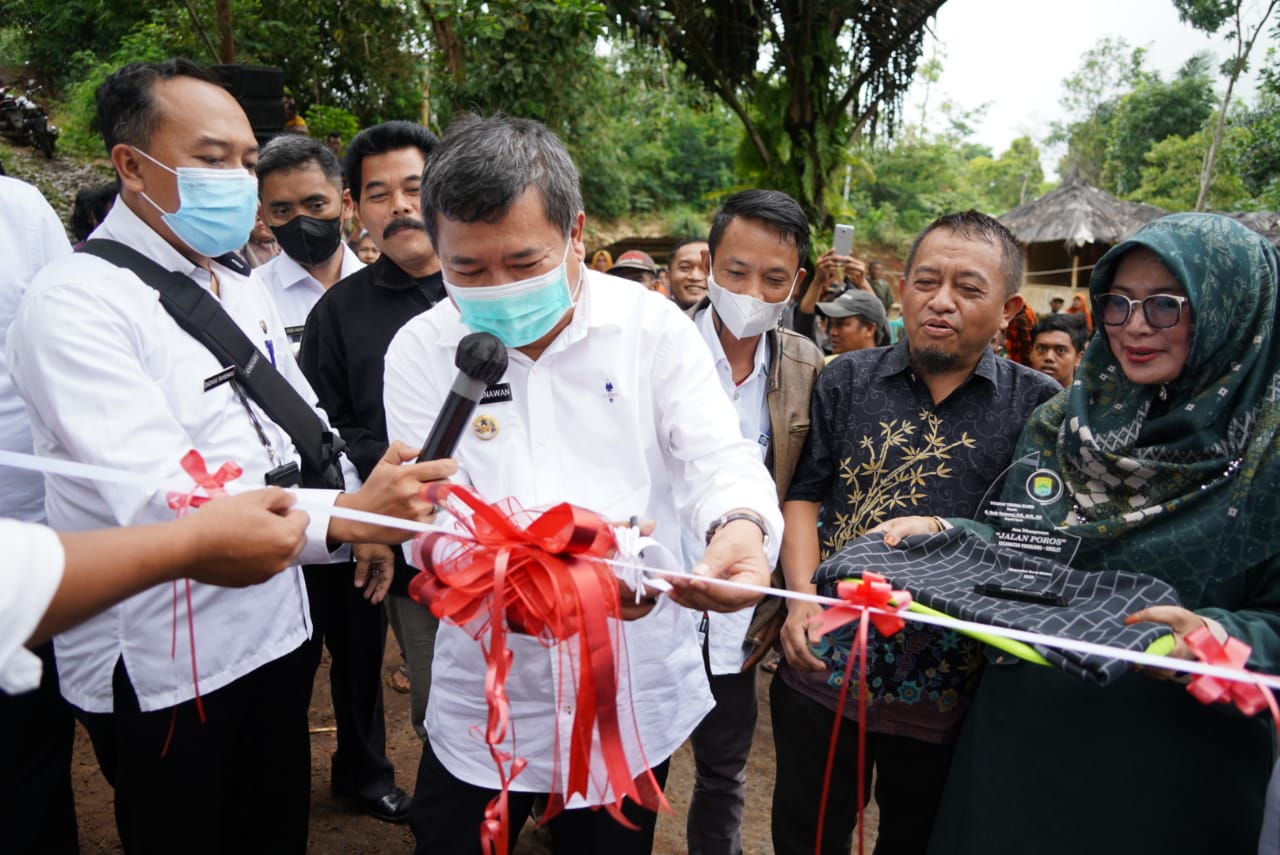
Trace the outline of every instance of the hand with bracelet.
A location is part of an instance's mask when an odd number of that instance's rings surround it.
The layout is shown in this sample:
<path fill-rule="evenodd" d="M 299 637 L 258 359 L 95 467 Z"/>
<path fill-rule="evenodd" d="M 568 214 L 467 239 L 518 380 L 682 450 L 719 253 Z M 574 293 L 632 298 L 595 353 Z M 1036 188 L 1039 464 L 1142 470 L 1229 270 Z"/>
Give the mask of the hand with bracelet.
<path fill-rule="evenodd" d="M 707 533 L 707 548 L 692 572 L 696 575 L 723 579 L 763 587 L 769 586 L 770 571 L 766 550 L 767 529 L 762 516 L 748 509 L 740 508 L 727 513 L 712 523 Z M 697 610 L 729 612 L 752 606 L 762 598 L 762 593 L 732 588 L 696 579 L 670 578 L 672 589 L 669 595 L 680 605 Z"/>
<path fill-rule="evenodd" d="M 883 533 L 885 544 L 890 547 L 898 547 L 905 537 L 922 534 L 930 535 L 939 533 L 950 527 L 944 520 L 936 516 L 905 516 L 887 520 L 868 530 L 868 534 L 878 532 Z"/>

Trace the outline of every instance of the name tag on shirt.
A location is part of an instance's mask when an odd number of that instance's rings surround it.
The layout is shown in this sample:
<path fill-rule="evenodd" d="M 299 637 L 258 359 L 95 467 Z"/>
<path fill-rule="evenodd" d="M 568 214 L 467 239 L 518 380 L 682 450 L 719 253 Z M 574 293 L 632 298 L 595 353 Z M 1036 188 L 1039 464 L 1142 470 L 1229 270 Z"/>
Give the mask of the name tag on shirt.
<path fill-rule="evenodd" d="M 512 401 L 512 393 L 510 383 L 499 383 L 490 385 L 485 389 L 479 404 L 487 404 Z"/>
<path fill-rule="evenodd" d="M 236 369 L 235 366 L 230 366 L 215 374 L 207 378 L 203 382 L 203 388 L 206 393 L 214 388 L 228 382 L 234 378 Z"/>
<path fill-rule="evenodd" d="M 300 342 L 304 331 L 304 326 L 301 325 L 297 326 L 285 326 L 285 333 L 292 343 L 296 344 Z"/>

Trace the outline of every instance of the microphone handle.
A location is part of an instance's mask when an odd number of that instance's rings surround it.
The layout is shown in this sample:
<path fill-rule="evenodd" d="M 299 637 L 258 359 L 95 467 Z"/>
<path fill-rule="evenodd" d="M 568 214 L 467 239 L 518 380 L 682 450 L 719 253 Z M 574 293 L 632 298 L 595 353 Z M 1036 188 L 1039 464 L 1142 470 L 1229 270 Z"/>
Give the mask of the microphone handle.
<path fill-rule="evenodd" d="M 446 458 L 452 456 L 471 416 L 487 386 L 485 382 L 460 373 L 454 383 L 426 440 L 416 462 Z"/>

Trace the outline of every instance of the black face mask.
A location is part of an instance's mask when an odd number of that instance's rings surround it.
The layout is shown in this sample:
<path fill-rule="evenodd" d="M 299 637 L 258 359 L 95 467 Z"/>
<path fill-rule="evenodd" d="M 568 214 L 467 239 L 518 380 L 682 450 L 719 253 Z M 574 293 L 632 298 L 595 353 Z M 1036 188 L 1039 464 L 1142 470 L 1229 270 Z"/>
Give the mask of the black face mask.
<path fill-rule="evenodd" d="M 341 217 L 323 220 L 303 215 L 298 215 L 281 226 L 271 226 L 271 229 L 282 249 L 288 256 L 303 266 L 312 267 L 327 261 L 339 248 L 341 241 Z"/>

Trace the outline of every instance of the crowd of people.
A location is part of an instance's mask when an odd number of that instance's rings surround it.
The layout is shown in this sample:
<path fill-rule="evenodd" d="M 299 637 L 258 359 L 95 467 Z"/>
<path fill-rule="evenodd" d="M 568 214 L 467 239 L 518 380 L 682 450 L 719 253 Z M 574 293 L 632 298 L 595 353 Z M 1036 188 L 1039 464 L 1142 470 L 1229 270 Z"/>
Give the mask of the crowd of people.
<path fill-rule="evenodd" d="M 1021 522 L 1076 544 L 1061 560 L 1081 570 L 1145 572 L 1170 583 L 1178 599 L 1113 619 L 1167 625 L 1175 658 L 1194 658 L 1184 638 L 1200 628 L 1251 645 L 1250 669 L 1280 674 L 1280 535 L 1274 525 L 1280 427 L 1276 249 L 1225 217 L 1197 213 L 1159 218 L 1105 254 L 1069 310 L 1059 297 L 1037 316 L 1023 297 L 1023 248 L 999 220 L 975 210 L 946 214 L 921 231 L 891 282 L 881 262 L 810 248 L 812 224 L 785 192 L 746 189 L 723 200 L 707 234 L 678 240 L 659 263 L 643 250 L 588 252 L 578 173 L 561 140 L 534 120 L 460 117 L 439 138 L 414 122 L 392 121 L 322 144 L 298 124 L 260 147 L 239 104 L 198 64 L 177 60 L 121 67 L 97 90 L 98 124 L 119 181 L 77 198 L 76 250 L 36 189 L 0 177 L 0 241 L 12 261 L 0 278 L 0 442 L 70 468 L 4 472 L 0 511 L 14 558 L 0 564 L 0 730 L 6 753 L 0 801 L 12 852 L 78 852 L 69 772 L 73 720 L 83 723 L 113 793 L 121 845 L 131 852 L 304 852 L 311 790 L 307 711 L 324 647 L 338 735 L 328 785 L 358 811 L 412 827 L 416 853 L 481 853 L 484 835 L 543 811 L 557 853 L 650 853 L 656 814 L 608 784 L 603 733 L 581 745 L 561 682 L 587 665 L 547 639 L 511 632 L 504 694 L 512 725 L 490 746 L 490 626 L 439 621 L 409 590 L 421 568 L 407 529 L 348 511 L 448 525 L 423 488 L 447 480 L 535 509 L 567 501 L 643 530 L 691 575 L 625 597 L 611 629 L 618 644 L 617 698 L 632 726 L 618 737 L 627 775 L 665 786 L 671 755 L 688 740 L 696 769 L 685 834 L 692 855 L 742 855 L 747 759 L 756 732 L 758 670 L 776 667 L 768 692 L 776 765 L 769 822 L 774 853 L 849 853 L 863 794 L 880 806 L 876 853 L 1257 851 L 1275 747 L 1269 722 L 1198 703 L 1171 672 L 1135 671 L 1102 690 L 1050 667 L 995 658 L 978 640 L 917 622 L 868 644 L 865 717 L 848 699 L 852 630 L 819 632 L 814 570 L 868 533 L 892 547 L 952 529 L 993 541 L 990 496 L 1026 503 L 1029 486 L 1005 473 L 1027 459 L 1063 487 Z M 473 331 L 494 335 L 507 350 L 505 374 L 489 385 L 450 457 L 417 462 L 418 447 L 450 404 L 461 340 Z M 406 663 L 411 721 L 386 722 L 381 691 L 389 626 Z M 409 724 L 423 744 L 412 795 L 396 786 L 385 732 Z M 584 758 L 592 771 L 586 789 L 567 794 L 565 771 Z M 173 491 L 195 480 L 212 500 Z M 801 598 L 760 597 L 770 583 Z M 519 760 L 511 779 L 493 757 Z M 112 481 L 79 465 L 127 473 Z"/>

